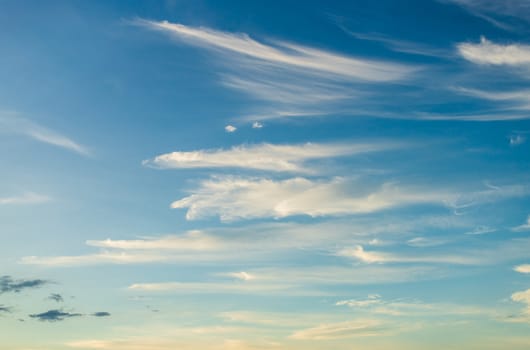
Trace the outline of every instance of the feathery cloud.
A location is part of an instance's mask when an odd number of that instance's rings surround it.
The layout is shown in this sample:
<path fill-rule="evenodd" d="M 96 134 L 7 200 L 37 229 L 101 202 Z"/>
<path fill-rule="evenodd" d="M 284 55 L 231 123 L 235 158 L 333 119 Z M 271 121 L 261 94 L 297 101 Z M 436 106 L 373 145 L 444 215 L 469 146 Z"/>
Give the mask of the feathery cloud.
<path fill-rule="evenodd" d="M 0 205 L 7 205 L 38 204 L 50 201 L 52 199 L 46 196 L 30 192 L 28 192 L 18 196 L 0 197 Z"/>
<path fill-rule="evenodd" d="M 457 4 L 468 10 L 473 15 L 483 19 L 497 27 L 506 30 L 513 31 L 516 27 L 510 22 L 505 22 L 509 17 L 525 21 L 530 21 L 530 4 L 525 0 L 505 0 L 501 1 L 495 0 L 446 0 Z"/>
<path fill-rule="evenodd" d="M 439 190 L 394 184 L 389 182 L 376 186 L 370 186 L 357 179 L 338 178 L 323 180 L 311 180 L 301 177 L 297 177 L 278 181 L 267 178 L 250 178 L 223 176 L 202 181 L 199 187 L 189 196 L 171 203 L 171 208 L 187 208 L 186 219 L 191 220 L 213 216 L 217 216 L 223 221 L 258 218 L 280 218 L 297 215 L 307 215 L 312 217 L 350 215 L 377 212 L 383 210 L 407 205 L 424 204 L 442 205 L 457 210 L 480 204 L 513 197 L 521 197 L 529 194 L 530 188 L 525 185 L 513 185 L 491 188 L 482 191 L 457 193 L 453 189 Z"/>
<path fill-rule="evenodd" d="M 164 169 L 177 168 L 215 168 L 232 167 L 279 172 L 285 171 L 294 172 L 311 172 L 311 170 L 304 167 L 302 163 L 314 159 L 325 159 L 395 149 L 405 147 L 405 143 L 393 142 L 368 142 L 351 144 L 345 143 L 327 144 L 311 143 L 288 145 L 266 143 L 262 144 L 235 146 L 227 150 L 221 149 L 200 150 L 187 152 L 174 152 L 160 155 L 150 160 L 146 160 L 142 164 Z"/>
<path fill-rule="evenodd" d="M 512 231 L 519 232 L 523 231 L 527 231 L 530 230 L 530 216 L 529 214 L 525 223 L 518 226 L 512 228 Z"/>
<path fill-rule="evenodd" d="M 375 212 L 394 207 L 413 204 L 426 203 L 436 203 L 441 204 L 445 201 L 449 201 L 451 197 L 443 193 L 424 191 L 408 188 L 404 188 L 392 183 L 386 183 L 374 189 L 368 189 L 365 185 L 342 178 L 337 178 L 329 180 L 311 180 L 300 177 L 277 181 L 265 178 L 218 177 L 202 182 L 200 188 L 191 195 L 172 203 L 171 208 L 187 208 L 186 219 L 193 220 L 210 216 L 219 216 L 222 221 L 230 221 L 244 219 L 270 217 L 279 218 L 296 215 L 308 215 L 312 217 L 346 215 Z"/>
<path fill-rule="evenodd" d="M 363 320 L 361 321 L 351 321 L 335 323 L 323 324 L 318 326 L 297 331 L 290 336 L 291 339 L 306 340 L 315 340 L 336 339 L 365 336 L 379 336 L 387 334 L 387 327 L 381 321 L 373 320 Z"/>
<path fill-rule="evenodd" d="M 457 255 L 448 255 L 436 256 L 428 255 L 424 256 L 416 254 L 412 255 L 400 255 L 391 253 L 372 251 L 365 251 L 363 247 L 358 245 L 353 248 L 347 248 L 341 249 L 335 254 L 338 256 L 352 258 L 364 263 L 430 263 L 453 264 L 472 265 L 481 263 L 479 262 L 481 261 L 473 257 L 469 257 Z"/>
<path fill-rule="evenodd" d="M 317 49 L 280 41 L 274 41 L 275 47 L 257 41 L 244 34 L 233 34 L 202 27 L 196 28 L 166 21 L 152 21 L 140 19 L 133 23 L 152 29 L 165 32 L 190 44 L 237 54 L 246 57 L 251 57 L 258 60 L 263 64 L 282 66 L 288 66 L 314 72 L 316 74 L 330 74 L 339 79 L 351 78 L 369 81 L 389 81 L 402 79 L 415 70 L 411 67 L 394 63 L 350 57 Z"/>
<path fill-rule="evenodd" d="M 220 75 L 220 80 L 223 85 L 247 95 L 264 103 L 240 118 L 252 122 L 269 119 L 321 115 L 328 115 L 341 110 L 341 105 L 358 105 L 360 97 L 365 97 L 376 92 L 369 83 L 391 83 L 410 79 L 420 68 L 408 65 L 375 59 L 355 57 L 278 40 L 257 41 L 246 34 L 224 32 L 202 27 L 192 27 L 165 21 L 152 21 L 141 19 L 131 22 L 152 30 L 164 32 L 184 43 L 206 49 L 216 55 L 224 70 Z"/>
<path fill-rule="evenodd" d="M 25 119 L 13 116 L 4 115 L 0 115 L 0 125 L 2 130 L 12 133 L 24 135 L 38 141 L 66 149 L 77 153 L 86 156 L 90 155 L 90 151 L 85 147 L 65 136 L 59 133 L 44 127 Z"/>

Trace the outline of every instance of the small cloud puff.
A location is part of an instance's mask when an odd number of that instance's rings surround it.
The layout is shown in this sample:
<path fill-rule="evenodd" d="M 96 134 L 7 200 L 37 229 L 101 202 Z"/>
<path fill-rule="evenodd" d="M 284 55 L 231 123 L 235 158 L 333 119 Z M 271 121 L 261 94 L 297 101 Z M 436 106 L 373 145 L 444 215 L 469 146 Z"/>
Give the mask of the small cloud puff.
<path fill-rule="evenodd" d="M 526 142 L 526 137 L 525 137 L 522 135 L 519 134 L 509 135 L 509 142 L 511 146 L 515 146 L 520 145 Z"/>
<path fill-rule="evenodd" d="M 255 121 L 257 122 L 255 122 L 252 124 L 252 128 L 257 129 L 259 129 L 263 127 L 263 124 L 259 122 Z"/>
<path fill-rule="evenodd" d="M 231 125 L 227 125 L 226 127 L 225 125 L 225 131 L 229 133 L 232 133 L 236 131 L 237 129 L 237 128 Z"/>

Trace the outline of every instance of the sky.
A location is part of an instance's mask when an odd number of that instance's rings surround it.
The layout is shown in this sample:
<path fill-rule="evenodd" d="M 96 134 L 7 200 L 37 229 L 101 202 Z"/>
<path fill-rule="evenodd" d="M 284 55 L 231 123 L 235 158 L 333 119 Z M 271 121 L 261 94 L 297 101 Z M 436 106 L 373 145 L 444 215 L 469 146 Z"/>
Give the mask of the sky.
<path fill-rule="evenodd" d="M 0 0 L 0 350 L 196 350 L 310 350 L 529 349 L 530 341 L 530 5 L 526 0 L 284 1 L 77 1 Z"/>

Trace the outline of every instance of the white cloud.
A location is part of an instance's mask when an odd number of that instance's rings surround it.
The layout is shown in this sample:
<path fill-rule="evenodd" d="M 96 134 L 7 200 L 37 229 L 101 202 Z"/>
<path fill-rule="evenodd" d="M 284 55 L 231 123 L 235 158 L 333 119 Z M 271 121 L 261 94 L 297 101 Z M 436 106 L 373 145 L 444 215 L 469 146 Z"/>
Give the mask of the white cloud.
<path fill-rule="evenodd" d="M 386 327 L 381 321 L 373 320 L 362 320 L 360 321 L 350 321 L 344 322 L 323 324 L 318 326 L 297 331 L 289 337 L 293 339 L 304 340 L 315 340 L 336 339 L 367 336 L 380 336 L 386 334 Z"/>
<path fill-rule="evenodd" d="M 144 20 L 136 20 L 137 24 L 156 30 L 164 31 L 179 39 L 194 45 L 220 50 L 247 57 L 251 57 L 258 60 L 263 64 L 292 67 L 324 74 L 331 74 L 340 79 L 347 77 L 369 81 L 389 81 L 402 79 L 412 72 L 414 68 L 398 64 L 374 60 L 356 58 L 280 41 L 274 41 L 275 47 L 254 40 L 245 34 L 233 34 L 201 27 L 196 28 L 165 21 L 160 22 Z"/>
<path fill-rule="evenodd" d="M 467 232 L 465 232 L 465 234 L 470 235 L 479 235 L 491 233 L 497 231 L 496 229 L 488 226 L 481 225 L 476 227 L 472 230 Z"/>
<path fill-rule="evenodd" d="M 225 86 L 238 91 L 261 103 L 254 104 L 253 111 L 246 111 L 240 118 L 250 122 L 279 118 L 322 116 L 344 112 L 344 105 L 359 107 L 359 105 L 366 102 L 370 96 L 379 94 L 373 85 L 365 83 L 388 83 L 411 78 L 421 68 L 408 65 L 367 58 L 358 58 L 277 40 L 257 41 L 251 38 L 246 34 L 228 33 L 202 27 L 190 27 L 165 21 L 159 22 L 143 20 L 138 20 L 133 23 L 155 30 L 165 32 L 182 42 L 210 50 L 216 57 L 216 63 L 221 63 L 220 81 Z"/>
<path fill-rule="evenodd" d="M 234 283 L 220 282 L 173 282 L 151 283 L 140 283 L 132 284 L 127 288 L 131 291 L 137 291 L 145 293 L 149 292 L 156 293 L 163 293 L 202 294 L 218 294 L 222 293 L 229 294 L 252 294 L 263 295 L 276 294 L 287 295 L 291 294 L 296 295 L 325 295 L 325 293 L 307 289 L 300 288 L 295 284 L 291 284 L 287 282 L 279 283 L 251 283 L 238 281 Z"/>
<path fill-rule="evenodd" d="M 347 306 L 351 308 L 355 308 L 357 313 L 361 312 L 372 313 L 383 315 L 409 317 L 407 316 L 438 317 L 441 315 L 466 316 L 487 316 L 493 319 L 499 317 L 499 312 L 492 308 L 486 308 L 481 306 L 440 303 L 426 303 L 415 300 L 384 300 L 378 295 L 373 295 L 365 299 L 358 300 L 354 299 L 337 301 L 335 305 L 340 306 Z"/>
<path fill-rule="evenodd" d="M 263 178 L 219 177 L 203 181 L 200 188 L 193 194 L 172 203 L 171 208 L 187 208 L 186 219 L 191 220 L 209 216 L 219 216 L 222 221 L 231 221 L 239 219 L 270 217 L 279 218 L 296 215 L 308 215 L 313 217 L 330 215 L 334 216 L 374 212 L 398 206 L 423 203 L 435 203 L 442 204 L 451 200 L 451 196 L 441 192 L 422 191 L 410 188 L 404 188 L 392 183 L 386 183 L 376 188 L 369 188 L 364 184 L 342 178 L 337 178 L 329 180 L 311 180 L 300 177 L 277 181 Z"/>
<path fill-rule="evenodd" d="M 524 274 L 530 273 L 530 264 L 524 264 L 514 267 L 514 269 L 515 271 L 521 273 L 526 273 Z"/>
<path fill-rule="evenodd" d="M 0 116 L 0 125 L 4 131 L 25 135 L 35 140 L 70 150 L 85 156 L 90 155 L 90 151 L 85 147 L 81 145 L 69 138 L 54 131 L 36 124 L 28 120 L 14 116 Z"/>
<path fill-rule="evenodd" d="M 352 248 L 344 248 L 336 252 L 337 256 L 352 258 L 364 263 L 431 263 L 454 264 L 459 264 L 468 265 L 479 264 L 481 261 L 474 257 L 470 257 L 462 255 L 442 255 L 438 256 L 426 255 L 420 255 L 416 254 L 412 255 L 402 255 L 383 252 L 369 251 L 365 251 L 363 247 L 359 245 Z"/>
<path fill-rule="evenodd" d="M 524 313 L 529 315 L 530 317 L 530 289 L 527 289 L 527 290 L 514 293 L 510 296 L 513 301 L 525 304 L 525 308 Z"/>
<path fill-rule="evenodd" d="M 242 271 L 240 272 L 235 272 L 220 274 L 222 276 L 232 277 L 240 280 L 247 281 L 255 279 L 256 277 L 255 275 Z"/>
<path fill-rule="evenodd" d="M 519 19 L 526 21 L 530 21 L 530 4 L 525 0 L 456 0 L 448 0 L 461 6 L 467 10 L 473 15 L 483 19 L 487 21 L 495 26 L 505 30 L 513 31 L 517 29 L 513 24 L 504 22 L 499 19 L 499 16 L 504 17 L 503 20 L 507 20 L 506 16 Z"/>
<path fill-rule="evenodd" d="M 42 195 L 30 192 L 28 192 L 18 196 L 0 197 L 0 205 L 31 204 L 37 204 L 47 202 L 51 200 L 51 198 L 47 196 Z"/>
<path fill-rule="evenodd" d="M 146 160 L 142 164 L 165 169 L 174 168 L 211 168 L 234 167 L 279 172 L 283 171 L 298 172 L 311 172 L 301 164 L 310 159 L 329 158 L 381 151 L 399 148 L 405 145 L 397 142 L 368 142 L 353 144 L 326 144 L 310 143 L 290 145 L 265 144 L 235 146 L 228 150 L 220 149 L 201 150 L 186 152 L 174 152 L 160 155 L 150 160 Z"/>
<path fill-rule="evenodd" d="M 520 145 L 526 142 L 526 137 L 520 134 L 514 134 L 509 136 L 509 141 L 510 145 L 515 146 Z"/>
<path fill-rule="evenodd" d="M 237 129 L 237 128 L 231 125 L 226 125 L 228 126 L 224 126 L 226 127 L 224 128 L 226 132 L 231 133 L 235 132 Z"/>
<path fill-rule="evenodd" d="M 257 129 L 263 128 L 263 124 L 257 121 L 256 121 L 252 123 L 252 128 Z"/>
<path fill-rule="evenodd" d="M 424 237 L 415 237 L 407 241 L 407 245 L 414 247 L 429 247 L 442 245 L 446 243 L 446 241 L 441 239 L 437 239 Z"/>
<path fill-rule="evenodd" d="M 530 230 L 530 214 L 527 218 L 526 222 L 523 224 L 512 228 L 512 231 L 518 232 Z"/>
<path fill-rule="evenodd" d="M 375 212 L 401 206 L 419 204 L 432 204 L 443 205 L 459 211 L 480 204 L 509 198 L 527 196 L 530 190 L 526 185 L 513 185 L 490 188 L 481 191 L 457 193 L 449 188 L 445 190 L 407 186 L 401 186 L 390 182 L 377 186 L 371 186 L 359 180 L 340 178 L 321 180 L 311 180 L 301 177 L 297 177 L 279 181 L 266 178 L 250 178 L 222 176 L 203 181 L 194 193 L 171 204 L 171 208 L 187 208 L 186 219 L 191 220 L 217 215 L 223 221 L 268 217 L 279 218 L 297 215 L 307 215 L 312 217 L 349 215 Z"/>
<path fill-rule="evenodd" d="M 472 43 L 461 43 L 457 45 L 458 51 L 462 57 L 471 62 L 478 64 L 504 65 L 515 66 L 530 66 L 530 45 L 520 44 L 508 44 L 504 45 L 500 44 L 496 44 L 488 40 L 484 37 L 481 37 L 480 43 L 476 44 Z"/>

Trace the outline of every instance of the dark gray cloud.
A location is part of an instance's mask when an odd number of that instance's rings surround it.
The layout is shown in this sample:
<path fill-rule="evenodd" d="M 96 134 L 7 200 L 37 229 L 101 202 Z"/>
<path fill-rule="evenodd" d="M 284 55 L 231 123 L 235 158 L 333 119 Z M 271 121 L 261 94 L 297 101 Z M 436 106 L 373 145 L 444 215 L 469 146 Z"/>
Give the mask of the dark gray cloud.
<path fill-rule="evenodd" d="M 9 292 L 13 292 L 17 293 L 24 289 L 38 288 L 45 284 L 49 283 L 49 281 L 39 279 L 27 280 L 22 279 L 18 280 L 14 280 L 11 276 L 0 276 L 0 294 Z"/>
<path fill-rule="evenodd" d="M 92 314 L 92 316 L 99 317 L 106 317 L 111 316 L 111 314 L 107 312 L 96 312 Z"/>
<path fill-rule="evenodd" d="M 62 310 L 49 310 L 49 311 L 42 313 L 38 314 L 34 314 L 28 315 L 32 318 L 35 318 L 41 321 L 46 321 L 51 322 L 62 321 L 65 319 L 69 318 L 82 316 L 82 314 L 76 313 L 63 312 Z"/>
<path fill-rule="evenodd" d="M 55 293 L 52 293 L 48 298 L 48 299 L 53 300 L 57 302 L 62 302 L 64 301 L 63 297 L 59 294 Z"/>
<path fill-rule="evenodd" d="M 3 313 L 11 313 L 12 309 L 11 307 L 3 306 L 5 305 L 0 305 L 0 314 Z"/>

